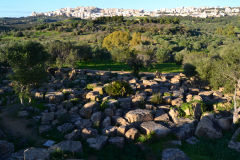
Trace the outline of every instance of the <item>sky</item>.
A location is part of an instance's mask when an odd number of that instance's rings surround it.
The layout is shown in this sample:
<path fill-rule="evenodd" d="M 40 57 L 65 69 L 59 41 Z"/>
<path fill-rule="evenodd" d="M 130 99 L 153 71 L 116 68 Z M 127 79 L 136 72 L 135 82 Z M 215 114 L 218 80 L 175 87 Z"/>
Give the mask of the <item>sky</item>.
<path fill-rule="evenodd" d="M 229 6 L 240 6 L 240 0 L 0 0 L 0 17 L 13 17 L 30 16 L 33 11 L 40 12 L 53 11 L 62 8 L 69 7 L 73 8 L 79 6 L 95 6 L 101 8 L 117 8 L 136 9 L 140 9 L 153 10 L 161 8 L 169 8 L 186 7 L 190 6 L 197 7 L 208 6 L 213 7 L 222 6 L 220 7 Z"/>

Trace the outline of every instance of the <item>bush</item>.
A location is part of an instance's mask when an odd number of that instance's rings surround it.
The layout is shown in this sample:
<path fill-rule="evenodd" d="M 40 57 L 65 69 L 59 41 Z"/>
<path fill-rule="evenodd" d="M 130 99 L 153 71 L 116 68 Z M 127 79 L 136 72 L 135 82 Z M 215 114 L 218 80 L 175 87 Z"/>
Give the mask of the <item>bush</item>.
<path fill-rule="evenodd" d="M 133 91 L 131 87 L 127 82 L 123 81 L 114 81 L 105 88 L 106 93 L 110 96 L 117 97 L 122 97 L 129 96 Z"/>
<path fill-rule="evenodd" d="M 196 75 L 196 67 L 191 64 L 187 63 L 186 64 L 185 63 L 183 68 L 184 70 L 184 74 L 189 77 Z"/>
<path fill-rule="evenodd" d="M 156 93 L 152 95 L 151 100 L 150 98 L 151 103 L 156 104 L 161 104 L 163 100 L 162 98 L 162 94 L 160 93 Z"/>

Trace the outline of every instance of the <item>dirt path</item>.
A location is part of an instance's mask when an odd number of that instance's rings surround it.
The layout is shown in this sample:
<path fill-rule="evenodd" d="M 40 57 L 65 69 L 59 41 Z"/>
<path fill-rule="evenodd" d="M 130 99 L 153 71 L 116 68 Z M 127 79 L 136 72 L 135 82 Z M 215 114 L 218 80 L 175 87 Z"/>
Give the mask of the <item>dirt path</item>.
<path fill-rule="evenodd" d="M 13 113 L 17 111 L 16 110 L 18 106 L 8 106 L 8 107 L 4 109 L 0 112 L 0 116 L 1 120 L 0 121 L 0 125 L 6 133 L 8 133 L 12 136 L 19 138 L 23 138 L 36 142 L 36 144 L 42 144 L 44 140 L 40 137 L 39 137 L 37 128 L 33 126 L 29 127 L 30 123 L 31 124 L 30 120 L 13 116 Z"/>

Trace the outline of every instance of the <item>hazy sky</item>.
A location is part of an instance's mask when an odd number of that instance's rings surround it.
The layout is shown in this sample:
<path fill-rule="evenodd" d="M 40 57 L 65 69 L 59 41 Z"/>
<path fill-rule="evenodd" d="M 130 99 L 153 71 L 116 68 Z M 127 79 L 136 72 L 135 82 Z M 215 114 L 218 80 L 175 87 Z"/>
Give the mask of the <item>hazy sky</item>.
<path fill-rule="evenodd" d="M 240 6 L 240 0 L 0 0 L 0 17 L 12 17 L 29 16 L 33 11 L 40 12 L 52 11 L 58 9 L 67 7 L 88 6 L 94 6 L 102 8 L 118 8 L 139 9 L 154 10 L 160 8 L 173 8 L 187 6 L 193 6 L 197 7 L 202 6 Z"/>

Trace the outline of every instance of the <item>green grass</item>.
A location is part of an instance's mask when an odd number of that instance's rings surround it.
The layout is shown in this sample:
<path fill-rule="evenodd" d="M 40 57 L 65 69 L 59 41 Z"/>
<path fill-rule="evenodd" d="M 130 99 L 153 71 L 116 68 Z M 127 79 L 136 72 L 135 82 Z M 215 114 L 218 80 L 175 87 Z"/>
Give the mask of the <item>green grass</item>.
<path fill-rule="evenodd" d="M 106 71 L 129 71 L 131 70 L 129 66 L 123 63 L 113 62 L 78 62 L 77 64 L 77 68 L 82 69 L 103 70 Z M 183 71 L 180 65 L 178 65 L 174 63 L 161 63 L 163 64 L 158 64 L 153 67 L 146 69 L 145 68 L 141 69 L 141 72 L 153 72 L 157 71 L 167 73 L 174 73 L 181 72 Z"/>

